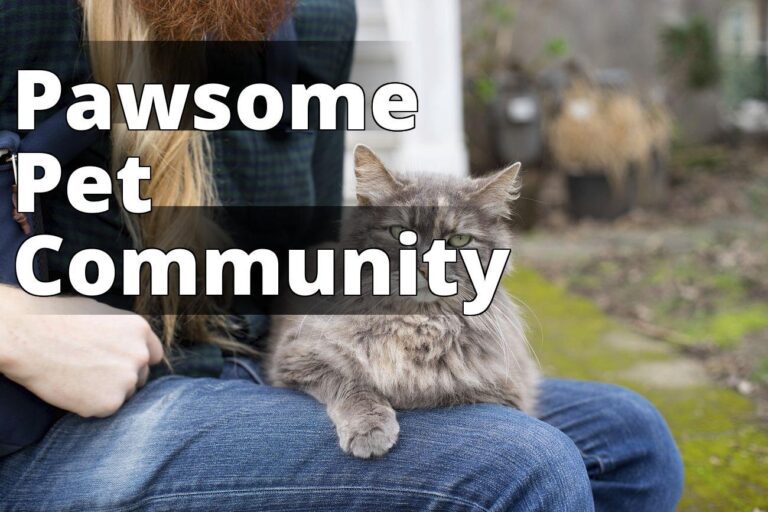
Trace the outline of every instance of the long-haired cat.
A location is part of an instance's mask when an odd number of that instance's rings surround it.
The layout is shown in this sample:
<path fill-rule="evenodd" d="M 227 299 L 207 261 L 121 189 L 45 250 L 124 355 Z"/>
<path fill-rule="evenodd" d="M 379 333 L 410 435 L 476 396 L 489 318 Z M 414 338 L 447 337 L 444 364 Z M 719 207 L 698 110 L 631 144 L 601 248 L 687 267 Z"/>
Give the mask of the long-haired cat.
<path fill-rule="evenodd" d="M 387 297 L 375 297 L 376 314 L 332 315 L 279 318 L 274 322 L 265 363 L 271 384 L 304 390 L 325 404 L 337 431 L 342 450 L 362 458 L 384 455 L 396 442 L 399 430 L 395 409 L 427 408 L 472 403 L 498 403 L 532 413 L 535 403 L 538 370 L 529 351 L 520 312 L 500 286 L 488 310 L 477 316 L 462 315 L 462 303 L 475 295 L 463 265 L 448 264 L 446 280 L 458 282 L 458 295 L 447 297 L 432 295 L 427 285 L 427 269 L 419 264 L 417 296 L 391 300 L 391 310 L 387 310 Z M 393 263 L 401 246 L 398 235 L 404 230 L 417 232 L 418 259 L 438 239 L 455 248 L 477 250 L 486 266 L 492 248 L 511 248 L 512 240 L 506 220 L 511 201 L 519 196 L 519 163 L 483 179 L 460 179 L 435 175 L 401 175 L 390 172 L 370 149 L 360 145 L 354 150 L 358 202 L 376 213 L 362 216 L 342 240 L 387 250 Z M 404 313 L 403 299 L 410 304 Z"/>

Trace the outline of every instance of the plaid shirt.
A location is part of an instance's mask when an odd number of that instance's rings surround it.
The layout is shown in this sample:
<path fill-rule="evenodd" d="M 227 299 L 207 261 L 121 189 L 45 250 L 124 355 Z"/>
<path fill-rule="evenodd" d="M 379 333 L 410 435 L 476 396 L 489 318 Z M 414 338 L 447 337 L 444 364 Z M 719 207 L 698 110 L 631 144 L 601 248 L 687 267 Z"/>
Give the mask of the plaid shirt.
<path fill-rule="evenodd" d="M 340 204 L 344 137 L 343 131 L 317 131 L 295 132 L 283 138 L 272 137 L 269 133 L 246 131 L 219 131 L 211 135 L 214 152 L 214 173 L 218 193 L 223 205 L 325 205 Z M 70 86 L 90 81 L 90 67 L 81 40 L 81 14 L 76 0 L 0 0 L 0 103 L 0 129 L 15 130 L 17 111 L 17 69 L 43 69 L 56 73 L 66 92 Z M 298 67 L 303 82 L 320 82 L 335 85 L 349 80 L 356 20 L 354 0 L 299 0 L 293 16 L 299 42 Z M 101 215 L 91 215 L 86 223 L 68 204 L 64 185 L 59 187 L 47 195 L 43 204 L 45 232 L 63 237 L 65 243 L 60 254 L 48 260 L 53 277 L 66 274 L 65 264 L 75 252 L 88 247 L 110 247 L 117 252 L 132 246 L 116 209 Z M 219 376 L 223 358 L 220 349 L 207 345 L 192 345 L 173 367 L 178 374 Z M 107 135 L 64 169 L 64 176 L 83 165 L 108 166 L 109 141 Z M 312 42 L 341 42 L 345 44 L 305 44 Z M 39 121 L 51 114 L 39 113 Z"/>

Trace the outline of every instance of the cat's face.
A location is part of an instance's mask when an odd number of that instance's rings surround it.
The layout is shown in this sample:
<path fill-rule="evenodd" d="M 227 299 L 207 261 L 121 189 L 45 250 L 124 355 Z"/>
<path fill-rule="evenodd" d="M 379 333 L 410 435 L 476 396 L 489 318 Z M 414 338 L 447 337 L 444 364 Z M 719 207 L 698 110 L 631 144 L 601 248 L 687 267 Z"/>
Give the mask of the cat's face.
<path fill-rule="evenodd" d="M 358 204 L 364 207 L 349 236 L 358 247 L 375 247 L 386 251 L 390 257 L 393 278 L 392 289 L 397 290 L 399 279 L 399 250 L 405 248 L 415 248 L 418 256 L 417 295 L 413 300 L 420 303 L 440 303 L 448 305 L 450 309 L 460 311 L 462 302 L 471 299 L 475 294 L 461 257 L 457 253 L 457 262 L 446 264 L 446 280 L 458 282 L 458 295 L 451 297 L 438 297 L 430 293 L 427 283 L 428 271 L 422 260 L 423 254 L 429 250 L 435 240 L 445 240 L 447 249 L 476 250 L 486 269 L 492 249 L 511 248 L 513 241 L 506 218 L 509 214 L 511 201 L 517 198 L 520 189 L 518 177 L 520 165 L 516 164 L 491 176 L 477 179 L 459 178 L 434 174 L 398 175 L 391 173 L 371 150 L 359 145 L 355 151 Z M 401 244 L 399 236 L 403 230 L 416 232 L 417 244 L 407 247 Z"/>

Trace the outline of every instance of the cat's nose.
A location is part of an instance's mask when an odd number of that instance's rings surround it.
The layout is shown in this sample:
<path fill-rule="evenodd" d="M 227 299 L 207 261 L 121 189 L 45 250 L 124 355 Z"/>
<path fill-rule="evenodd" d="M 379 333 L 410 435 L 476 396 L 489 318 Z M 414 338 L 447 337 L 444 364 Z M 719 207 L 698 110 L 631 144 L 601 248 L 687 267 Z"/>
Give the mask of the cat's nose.
<path fill-rule="evenodd" d="M 428 265 L 426 264 L 420 264 L 418 268 L 419 271 L 425 279 L 428 279 Z"/>

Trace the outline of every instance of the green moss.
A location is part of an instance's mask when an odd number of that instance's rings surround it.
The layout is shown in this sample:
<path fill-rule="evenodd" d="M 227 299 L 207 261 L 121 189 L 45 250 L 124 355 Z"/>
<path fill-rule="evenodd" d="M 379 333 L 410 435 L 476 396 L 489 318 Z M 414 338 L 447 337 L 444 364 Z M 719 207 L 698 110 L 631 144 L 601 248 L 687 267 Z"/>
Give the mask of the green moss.
<path fill-rule="evenodd" d="M 712 277 L 713 283 L 718 290 L 734 295 L 737 298 L 742 298 L 745 294 L 746 291 L 742 277 L 733 273 L 719 273 L 721 274 L 716 274 Z"/>
<path fill-rule="evenodd" d="M 768 357 L 764 358 L 757 364 L 753 374 L 754 379 L 768 384 Z"/>
<path fill-rule="evenodd" d="M 753 415 L 753 406 L 750 401 L 729 390 L 706 388 L 685 391 L 674 397 L 659 393 L 649 395 L 665 415 L 676 437 L 684 459 L 686 471 L 686 491 L 681 510 L 749 510 L 766 507 L 768 494 L 768 474 L 764 469 L 768 464 L 768 433 L 764 426 L 759 425 Z"/>
<path fill-rule="evenodd" d="M 650 305 L 656 323 L 688 335 L 692 343 L 710 343 L 725 347 L 731 346 L 741 341 L 743 336 L 768 325 L 768 307 L 752 298 L 751 283 L 736 271 L 711 272 L 699 259 L 682 256 L 673 262 L 659 260 L 649 271 L 649 278 L 639 285 L 642 289 L 640 295 L 648 299 L 656 289 L 657 297 Z M 684 296 L 677 289 L 688 286 L 700 295 L 694 298 Z M 606 284 L 597 277 L 592 285 L 592 290 L 598 290 Z"/>
<path fill-rule="evenodd" d="M 728 311 L 717 313 L 694 327 L 692 334 L 697 338 L 709 341 L 724 347 L 732 346 L 738 344 L 744 336 L 768 326 L 768 307 L 756 305 L 737 311 Z"/>
<path fill-rule="evenodd" d="M 753 404 L 746 398 L 730 390 L 713 385 L 679 389 L 660 389 L 622 377 L 622 371 L 640 363 L 661 359 L 673 360 L 678 354 L 628 350 L 606 342 L 606 334 L 622 328 L 609 319 L 591 301 L 572 295 L 528 268 L 522 268 L 505 281 L 506 288 L 524 304 L 531 329 L 531 341 L 547 374 L 582 379 L 607 380 L 633 388 L 647 397 L 657 406 L 667 420 L 680 448 L 686 468 L 686 488 L 680 511 L 746 511 L 768 508 L 768 436 L 768 429 L 755 418 Z M 755 326 L 758 309 L 749 309 L 749 315 L 722 317 L 714 328 L 722 336 L 729 338 L 743 332 L 744 326 Z M 768 360 L 763 368 L 768 373 Z"/>
<path fill-rule="evenodd" d="M 611 328 L 611 323 L 591 301 L 569 294 L 561 287 L 544 280 L 540 275 L 529 269 L 520 269 L 504 282 L 508 290 L 523 305 L 530 330 L 530 342 L 540 359 L 545 370 L 555 370 L 560 375 L 578 378 L 594 378 L 601 374 L 627 367 L 627 362 L 615 357 L 605 357 L 596 341 Z"/>

